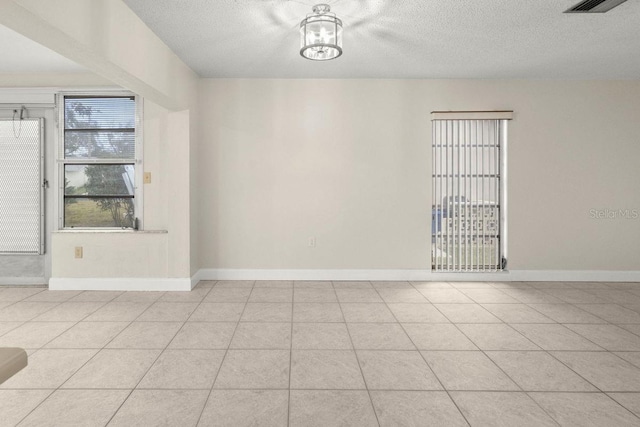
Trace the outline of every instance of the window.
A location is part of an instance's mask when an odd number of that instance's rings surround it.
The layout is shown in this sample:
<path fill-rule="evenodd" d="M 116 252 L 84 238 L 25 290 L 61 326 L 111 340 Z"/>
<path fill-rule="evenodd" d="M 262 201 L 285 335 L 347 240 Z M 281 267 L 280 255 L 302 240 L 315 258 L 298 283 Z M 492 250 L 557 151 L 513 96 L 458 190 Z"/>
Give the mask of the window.
<path fill-rule="evenodd" d="M 138 132 L 136 127 L 137 117 L 136 97 L 132 96 L 88 96 L 64 95 L 62 99 L 61 112 L 62 134 L 60 152 L 60 188 L 62 195 L 61 226 L 65 228 L 136 228 L 139 202 L 139 196 L 136 184 L 136 168 L 140 155 Z"/>
<path fill-rule="evenodd" d="M 506 205 L 504 201 L 506 178 L 505 157 L 507 121 L 511 116 L 510 112 L 474 113 L 434 113 L 433 121 L 432 230 L 432 270 L 440 272 L 467 272 L 500 271 L 506 267 L 505 227 Z"/>

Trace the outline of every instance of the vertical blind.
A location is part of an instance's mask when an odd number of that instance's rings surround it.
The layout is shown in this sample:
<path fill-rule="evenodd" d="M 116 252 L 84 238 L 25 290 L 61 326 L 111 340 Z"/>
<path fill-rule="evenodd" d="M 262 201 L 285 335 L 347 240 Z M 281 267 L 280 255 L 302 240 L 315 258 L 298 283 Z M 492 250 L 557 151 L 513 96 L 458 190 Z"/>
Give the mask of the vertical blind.
<path fill-rule="evenodd" d="M 43 222 L 42 133 L 43 119 L 0 119 L 0 254 L 42 254 L 44 250 L 42 232 Z"/>
<path fill-rule="evenodd" d="M 432 151 L 433 155 L 432 174 L 432 270 L 442 272 L 469 272 L 498 271 L 504 268 L 503 222 L 505 213 L 503 209 L 503 167 L 504 143 L 506 139 L 506 123 L 511 113 L 484 113 L 434 113 L 432 117 Z"/>

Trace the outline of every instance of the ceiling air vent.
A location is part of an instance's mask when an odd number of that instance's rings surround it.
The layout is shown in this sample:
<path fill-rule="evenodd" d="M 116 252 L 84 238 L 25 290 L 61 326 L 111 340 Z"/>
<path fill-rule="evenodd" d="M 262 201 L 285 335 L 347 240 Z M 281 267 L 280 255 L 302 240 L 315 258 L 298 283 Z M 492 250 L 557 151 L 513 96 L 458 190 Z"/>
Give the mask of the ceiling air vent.
<path fill-rule="evenodd" d="M 564 12 L 567 13 L 604 13 L 618 6 L 627 0 L 584 0 Z"/>

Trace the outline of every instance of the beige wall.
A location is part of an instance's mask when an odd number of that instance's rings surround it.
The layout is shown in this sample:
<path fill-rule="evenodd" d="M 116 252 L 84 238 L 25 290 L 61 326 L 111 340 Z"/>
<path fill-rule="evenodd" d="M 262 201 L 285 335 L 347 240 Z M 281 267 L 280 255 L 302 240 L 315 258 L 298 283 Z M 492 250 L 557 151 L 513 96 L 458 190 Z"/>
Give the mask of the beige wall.
<path fill-rule="evenodd" d="M 57 278 L 164 278 L 168 277 L 168 244 L 167 233 L 100 232 L 87 232 L 81 231 L 73 232 L 63 231 L 53 233 L 54 250 L 52 254 L 52 277 Z M 74 256 L 74 249 L 78 246 L 83 246 L 83 258 L 77 260 Z"/>
<path fill-rule="evenodd" d="M 240 269 L 430 269 L 431 158 L 429 113 L 434 110 L 515 110 L 515 119 L 510 123 L 508 152 L 509 268 L 515 270 L 640 270 L 640 220 L 592 219 L 590 209 L 640 209 L 640 167 L 640 82 L 544 81 L 398 80 L 277 80 L 205 79 L 200 82 L 201 136 L 198 148 L 200 267 Z M 317 247 L 308 248 L 308 237 L 316 237 Z"/>

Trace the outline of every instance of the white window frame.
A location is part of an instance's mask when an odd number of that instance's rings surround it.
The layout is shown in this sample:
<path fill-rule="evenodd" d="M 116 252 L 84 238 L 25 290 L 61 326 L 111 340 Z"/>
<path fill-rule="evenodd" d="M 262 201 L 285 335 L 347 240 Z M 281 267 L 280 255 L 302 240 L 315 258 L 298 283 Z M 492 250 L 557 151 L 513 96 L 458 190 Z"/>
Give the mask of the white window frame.
<path fill-rule="evenodd" d="M 56 197 L 58 217 L 58 230 L 116 231 L 137 231 L 144 230 L 144 217 L 143 180 L 144 176 L 143 157 L 143 98 L 131 92 L 118 90 L 119 91 L 98 90 L 100 91 L 71 91 L 57 92 L 56 97 L 57 118 L 56 165 L 57 169 L 55 187 L 57 192 Z M 135 142 L 134 175 L 135 179 L 134 190 L 134 216 L 137 221 L 138 228 L 102 227 L 64 227 L 64 165 L 69 164 L 103 164 L 105 160 L 95 159 L 65 159 L 64 154 L 65 109 L 64 100 L 66 96 L 117 97 L 134 97 L 135 107 L 135 129 L 134 138 Z M 130 164 L 131 160 L 121 161 Z M 115 164 L 119 162 L 108 162 Z"/>

